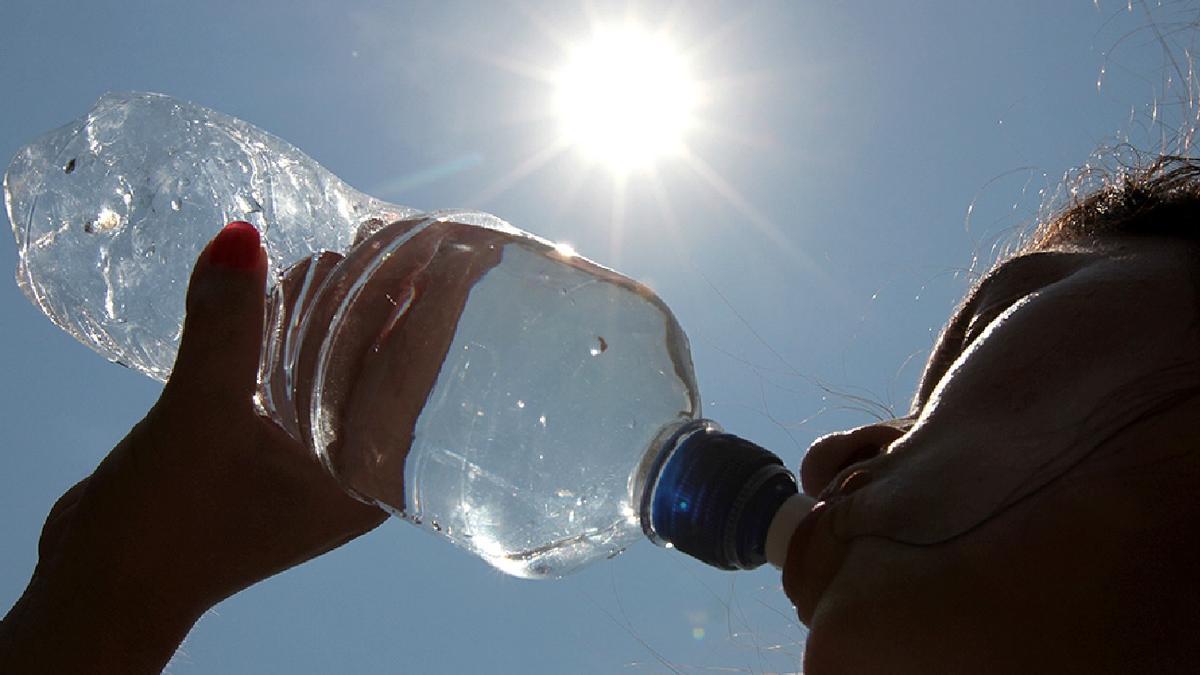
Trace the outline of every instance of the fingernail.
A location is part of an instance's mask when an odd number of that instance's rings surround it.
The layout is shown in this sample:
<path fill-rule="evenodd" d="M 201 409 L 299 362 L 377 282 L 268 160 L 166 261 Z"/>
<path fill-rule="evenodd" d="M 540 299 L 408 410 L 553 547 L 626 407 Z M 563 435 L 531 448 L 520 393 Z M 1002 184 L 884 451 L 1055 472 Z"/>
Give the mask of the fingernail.
<path fill-rule="evenodd" d="M 244 271 L 253 270 L 258 266 L 261 252 L 260 235 L 253 225 L 244 221 L 233 221 L 226 225 L 217 236 L 209 248 L 208 259 L 209 263 L 215 266 Z"/>

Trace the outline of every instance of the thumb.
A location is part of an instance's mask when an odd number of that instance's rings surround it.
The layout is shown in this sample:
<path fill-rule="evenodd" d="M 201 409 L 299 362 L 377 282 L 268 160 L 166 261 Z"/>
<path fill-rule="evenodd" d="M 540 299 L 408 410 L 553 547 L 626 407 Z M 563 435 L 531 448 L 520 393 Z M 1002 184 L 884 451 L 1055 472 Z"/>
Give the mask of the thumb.
<path fill-rule="evenodd" d="M 198 387 L 206 394 L 225 396 L 251 396 L 254 392 L 262 341 L 267 259 L 257 230 L 248 222 L 236 221 L 228 224 L 206 247 L 197 260 L 190 279 L 186 303 L 186 315 L 178 354 L 167 388 Z"/>

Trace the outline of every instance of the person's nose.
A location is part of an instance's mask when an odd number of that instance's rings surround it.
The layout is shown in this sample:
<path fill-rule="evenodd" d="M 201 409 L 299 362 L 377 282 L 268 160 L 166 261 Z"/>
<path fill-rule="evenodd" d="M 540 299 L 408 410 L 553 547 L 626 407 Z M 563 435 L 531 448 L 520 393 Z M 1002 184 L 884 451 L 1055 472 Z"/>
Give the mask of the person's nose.
<path fill-rule="evenodd" d="M 818 497 L 823 493 L 833 480 L 849 467 L 880 455 L 889 445 L 907 433 L 916 421 L 911 417 L 904 417 L 863 426 L 849 431 L 833 433 L 817 439 L 810 446 L 801 463 L 800 472 L 801 487 L 809 496 Z M 867 472 L 851 472 L 841 480 L 844 484 L 838 492 L 850 492 L 869 481 L 870 477 Z"/>

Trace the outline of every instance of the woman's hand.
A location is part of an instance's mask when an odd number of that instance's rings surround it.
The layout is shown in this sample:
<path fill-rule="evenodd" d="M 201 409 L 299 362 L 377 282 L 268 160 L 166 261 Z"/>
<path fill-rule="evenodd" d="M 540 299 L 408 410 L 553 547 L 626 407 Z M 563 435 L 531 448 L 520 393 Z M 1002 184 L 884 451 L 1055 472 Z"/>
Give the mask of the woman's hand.
<path fill-rule="evenodd" d="M 157 403 L 93 473 L 60 497 L 46 520 L 39 547 L 39 561 L 29 588 L 0 628 L 0 670 L 18 672 L 158 672 L 201 612 L 251 584 L 331 550 L 378 526 L 387 514 L 347 496 L 306 448 L 256 412 L 253 401 L 262 335 L 266 257 L 253 226 L 233 222 L 212 241 L 198 259 L 189 286 L 184 330 L 174 370 Z"/>

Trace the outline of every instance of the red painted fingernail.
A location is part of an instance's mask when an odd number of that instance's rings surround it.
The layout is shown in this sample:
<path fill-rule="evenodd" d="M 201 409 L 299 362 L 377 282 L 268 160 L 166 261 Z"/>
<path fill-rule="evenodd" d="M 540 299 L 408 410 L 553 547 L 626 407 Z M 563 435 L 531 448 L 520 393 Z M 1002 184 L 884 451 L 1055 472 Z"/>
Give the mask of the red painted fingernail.
<path fill-rule="evenodd" d="M 260 237 L 256 228 L 250 223 L 243 221 L 233 221 L 226 225 L 217 236 L 210 246 L 208 256 L 209 263 L 216 266 L 239 270 L 253 270 L 258 266 L 261 253 Z"/>

